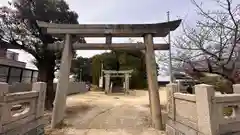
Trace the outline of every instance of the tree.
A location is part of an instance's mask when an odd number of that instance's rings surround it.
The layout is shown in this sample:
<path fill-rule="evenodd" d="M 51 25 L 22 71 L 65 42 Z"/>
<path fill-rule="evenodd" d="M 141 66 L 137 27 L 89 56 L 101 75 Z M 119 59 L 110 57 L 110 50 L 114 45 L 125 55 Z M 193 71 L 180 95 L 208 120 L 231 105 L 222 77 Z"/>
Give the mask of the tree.
<path fill-rule="evenodd" d="M 100 55 L 96 55 L 93 57 L 92 58 L 92 78 L 93 84 L 97 84 L 98 85 L 100 74 L 101 76 L 101 65 L 103 62 L 104 69 L 107 70 L 131 70 L 133 69 L 134 71 L 131 78 L 130 85 L 131 88 L 142 89 L 147 87 L 146 67 L 145 60 L 145 56 L 142 52 L 138 51 L 113 51 L 115 52 L 105 53 L 104 53 Z M 117 83 L 122 83 L 121 78 L 114 78 L 113 80 Z M 118 55 L 116 58 L 116 54 Z"/>
<path fill-rule="evenodd" d="M 34 56 L 36 65 L 39 70 L 38 81 L 42 81 L 47 83 L 46 109 L 51 109 L 55 94 L 53 88 L 53 83 L 55 67 L 55 61 L 57 60 L 57 56 L 61 56 L 60 55 L 48 50 L 46 46 L 50 43 L 53 43 L 57 41 L 61 41 L 62 40 L 50 35 L 43 34 L 40 28 L 38 27 L 37 20 L 52 23 L 66 23 L 77 24 L 78 22 L 77 20 L 78 16 L 76 13 L 70 10 L 68 4 L 63 0 L 14 0 L 9 7 L 1 7 L 0 10 L 1 19 L 0 22 L 1 36 L 1 40 L 12 44 L 20 48 Z"/>
<path fill-rule="evenodd" d="M 75 80 L 80 81 L 91 82 L 92 79 L 91 74 L 91 59 L 89 58 L 78 57 L 72 61 L 72 72 L 74 75 Z"/>
<path fill-rule="evenodd" d="M 183 24 L 183 34 L 177 37 L 174 41 L 174 48 L 173 59 L 179 65 L 180 70 L 183 70 L 190 74 L 200 76 L 205 72 L 216 74 L 228 80 L 232 83 L 237 83 L 240 81 L 239 72 L 240 67 L 239 63 L 240 55 L 240 19 L 239 13 L 240 9 L 240 4 L 234 7 L 233 1 L 229 0 L 212 0 L 219 5 L 218 10 L 205 11 L 203 7 L 194 0 L 192 2 L 198 9 L 201 20 L 198 20 L 196 27 L 192 28 Z"/>

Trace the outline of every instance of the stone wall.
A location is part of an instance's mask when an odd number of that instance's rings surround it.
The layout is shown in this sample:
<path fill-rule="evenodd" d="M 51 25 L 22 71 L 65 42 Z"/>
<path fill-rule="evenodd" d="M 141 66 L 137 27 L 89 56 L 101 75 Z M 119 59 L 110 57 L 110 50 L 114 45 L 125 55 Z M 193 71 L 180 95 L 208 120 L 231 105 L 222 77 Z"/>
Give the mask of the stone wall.
<path fill-rule="evenodd" d="M 38 82 L 33 84 L 32 89 L 31 91 L 13 93 L 9 93 L 9 85 L 6 83 L 0 83 L 0 89 L 1 87 L 0 94 L 0 135 L 42 135 L 44 134 L 44 130 L 43 128 L 46 121 L 44 117 L 44 105 L 46 89 L 46 84 L 42 82 Z"/>
<path fill-rule="evenodd" d="M 86 83 L 84 82 L 69 82 L 69 84 L 68 95 L 80 93 L 84 93 L 89 91 L 88 90 L 86 87 Z M 54 83 L 54 90 L 56 90 L 57 84 L 58 83 Z"/>
<path fill-rule="evenodd" d="M 9 92 L 11 93 L 20 92 L 31 91 L 32 89 L 32 84 L 30 83 L 15 83 L 11 85 L 9 85 Z"/>
<path fill-rule="evenodd" d="M 168 118 L 166 128 L 167 135 L 240 135 L 240 107 L 239 109 L 240 103 L 240 85 L 234 85 L 234 94 L 225 94 L 223 95 L 219 94 L 215 94 L 215 90 L 214 90 L 213 86 L 202 84 L 195 86 L 195 94 L 189 94 L 179 93 L 176 84 L 170 84 L 166 87 L 168 87 L 168 101 L 167 106 Z"/>
<path fill-rule="evenodd" d="M 85 82 L 70 82 L 69 85 L 68 95 L 79 93 L 83 93 L 88 91 L 86 87 L 86 86 Z M 11 93 L 18 92 L 31 91 L 32 87 L 32 84 L 30 83 L 16 83 L 14 84 L 9 86 L 9 92 Z M 56 88 L 57 84 L 55 82 L 54 84 L 54 90 L 56 90 Z"/>

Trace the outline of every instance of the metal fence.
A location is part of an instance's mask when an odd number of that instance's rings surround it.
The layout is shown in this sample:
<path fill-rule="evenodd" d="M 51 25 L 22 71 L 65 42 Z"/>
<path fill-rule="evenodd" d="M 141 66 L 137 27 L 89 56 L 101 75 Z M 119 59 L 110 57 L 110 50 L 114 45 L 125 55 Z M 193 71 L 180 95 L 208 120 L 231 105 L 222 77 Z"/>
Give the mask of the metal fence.
<path fill-rule="evenodd" d="M 37 81 L 38 73 L 38 71 L 37 70 L 33 70 L 24 68 L 12 67 L 4 65 L 0 65 L 0 82 L 8 82 L 6 83 L 12 84 L 18 82 L 30 83 L 35 82 Z"/>

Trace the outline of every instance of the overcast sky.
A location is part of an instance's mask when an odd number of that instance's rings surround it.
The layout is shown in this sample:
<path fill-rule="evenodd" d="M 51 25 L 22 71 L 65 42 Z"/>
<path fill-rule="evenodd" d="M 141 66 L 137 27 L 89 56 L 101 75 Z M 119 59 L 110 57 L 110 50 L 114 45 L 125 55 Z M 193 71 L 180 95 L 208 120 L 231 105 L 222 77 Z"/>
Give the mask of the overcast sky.
<path fill-rule="evenodd" d="M 162 22 L 167 20 L 166 13 L 168 11 L 170 11 L 171 20 L 177 19 L 179 18 L 190 24 L 194 24 L 194 23 L 197 18 L 196 11 L 195 13 L 195 8 L 192 4 L 190 0 L 66 0 L 69 5 L 71 9 L 78 13 L 79 17 L 79 23 L 84 23 L 88 24 L 95 23 L 115 23 L 119 24 L 124 23 L 153 23 Z M 32 57 L 22 52 L 20 54 L 20 61 L 28 62 L 27 67 L 31 68 L 35 67 L 31 63 Z M 98 53 L 105 52 L 103 51 L 78 51 L 78 54 L 85 57 L 90 57 Z M 87 42 L 102 42 L 105 40 L 97 39 L 87 39 Z M 7 0 L 0 0 L 0 5 L 7 5 Z M 114 42 L 126 42 L 126 40 L 115 39 Z M 209 6 L 209 0 L 204 0 L 205 4 L 212 8 L 214 6 Z M 162 42 L 162 39 L 156 39 L 155 42 Z M 178 30 L 172 34 L 176 34 L 180 31 Z M 201 0 L 196 0 L 199 1 Z"/>

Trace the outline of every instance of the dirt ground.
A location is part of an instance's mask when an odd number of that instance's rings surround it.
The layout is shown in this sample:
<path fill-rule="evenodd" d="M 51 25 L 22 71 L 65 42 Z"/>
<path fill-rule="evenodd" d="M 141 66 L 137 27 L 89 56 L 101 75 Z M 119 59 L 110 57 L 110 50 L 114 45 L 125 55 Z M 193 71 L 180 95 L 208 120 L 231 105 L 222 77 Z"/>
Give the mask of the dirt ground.
<path fill-rule="evenodd" d="M 47 135 L 164 135 L 164 132 L 155 130 L 151 128 L 150 113 L 148 95 L 147 91 L 137 91 L 135 94 L 126 96 L 127 95 L 119 94 L 106 95 L 102 92 L 88 92 L 88 93 L 69 96 L 67 100 L 67 105 L 65 123 L 64 128 L 52 131 L 46 128 Z M 166 91 L 162 90 L 160 93 L 161 104 L 164 106 L 166 103 Z"/>

